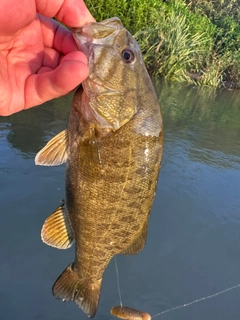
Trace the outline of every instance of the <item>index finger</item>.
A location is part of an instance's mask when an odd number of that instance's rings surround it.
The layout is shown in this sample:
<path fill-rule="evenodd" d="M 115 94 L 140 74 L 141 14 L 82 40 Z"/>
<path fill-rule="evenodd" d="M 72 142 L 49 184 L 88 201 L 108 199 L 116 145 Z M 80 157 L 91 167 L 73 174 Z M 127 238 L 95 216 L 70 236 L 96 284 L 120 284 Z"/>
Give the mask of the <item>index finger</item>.
<path fill-rule="evenodd" d="M 57 19 L 68 26 L 73 27 L 80 27 L 90 22 L 94 22 L 95 20 L 87 8 L 83 0 L 35 0 L 36 4 L 37 12 L 47 17 L 51 17 L 56 16 Z"/>
<path fill-rule="evenodd" d="M 52 19 L 50 19 L 40 15 L 38 15 L 39 19 L 41 23 L 41 27 L 43 39 L 44 46 L 49 48 L 53 48 L 59 52 L 63 53 L 65 55 L 73 51 L 79 51 L 78 47 L 76 45 L 71 33 L 67 28 L 63 26 L 58 22 Z"/>

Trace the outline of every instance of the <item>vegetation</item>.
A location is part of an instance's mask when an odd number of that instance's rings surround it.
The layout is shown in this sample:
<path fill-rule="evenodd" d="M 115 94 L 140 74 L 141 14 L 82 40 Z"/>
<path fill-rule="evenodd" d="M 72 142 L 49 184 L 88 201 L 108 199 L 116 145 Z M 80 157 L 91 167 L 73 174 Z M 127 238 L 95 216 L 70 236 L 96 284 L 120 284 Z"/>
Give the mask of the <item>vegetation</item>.
<path fill-rule="evenodd" d="M 169 79 L 180 81 L 186 81 L 194 83 L 215 86 L 240 87 L 240 5 L 239 0 L 226 0 L 228 1 L 217 0 L 213 1 L 201 0 L 186 1 L 182 0 L 170 0 L 166 1 L 156 0 L 85 0 L 87 6 L 98 21 L 114 16 L 118 16 L 129 31 L 134 35 L 140 46 L 147 66 L 150 72 L 154 74 L 161 75 Z"/>

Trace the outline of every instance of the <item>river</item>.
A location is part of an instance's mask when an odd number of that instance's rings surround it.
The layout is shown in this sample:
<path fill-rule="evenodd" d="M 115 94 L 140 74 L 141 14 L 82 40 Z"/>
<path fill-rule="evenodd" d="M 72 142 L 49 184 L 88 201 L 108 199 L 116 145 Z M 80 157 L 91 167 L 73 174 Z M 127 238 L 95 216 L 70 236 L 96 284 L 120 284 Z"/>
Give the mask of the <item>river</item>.
<path fill-rule="evenodd" d="M 162 110 L 165 130 L 165 142 L 163 159 L 155 201 L 151 213 L 147 243 L 145 249 L 136 256 L 117 256 L 120 286 L 123 304 L 155 315 L 169 309 L 209 296 L 240 284 L 240 92 L 168 82 L 156 79 L 155 84 Z M 40 232 L 43 222 L 59 204 L 64 197 L 64 166 L 54 167 L 41 167 L 34 164 L 34 156 L 50 138 L 66 127 L 72 95 L 46 103 L 39 107 L 10 116 L 0 118 L 0 200 L 1 207 L 0 222 L 0 320 L 25 320 L 42 319 L 61 320 L 87 319 L 74 303 L 62 303 L 53 297 L 51 291 L 52 284 L 74 257 L 74 248 L 67 250 L 58 250 L 45 245 L 40 238 Z M 161 320 L 239 320 L 240 312 L 240 286 L 226 292 L 162 314 L 155 318 Z M 113 319 L 109 312 L 111 307 L 119 304 L 119 299 L 114 258 L 105 272 L 99 309 L 95 319 Z"/>

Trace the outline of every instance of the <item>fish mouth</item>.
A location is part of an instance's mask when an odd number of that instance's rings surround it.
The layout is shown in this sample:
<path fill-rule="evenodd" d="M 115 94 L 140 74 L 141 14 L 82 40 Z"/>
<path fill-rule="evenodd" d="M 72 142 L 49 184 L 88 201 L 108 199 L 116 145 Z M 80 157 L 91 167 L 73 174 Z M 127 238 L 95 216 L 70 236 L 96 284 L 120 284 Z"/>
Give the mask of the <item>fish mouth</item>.
<path fill-rule="evenodd" d="M 98 23 L 92 22 L 80 28 L 76 28 L 72 29 L 72 34 L 77 46 L 86 56 L 88 60 L 89 70 L 89 77 L 82 82 L 82 84 L 84 95 L 84 102 L 82 105 L 82 110 L 86 120 L 93 121 L 102 128 L 106 128 L 115 131 L 119 129 L 135 112 L 129 107 L 122 113 L 120 112 L 117 104 L 126 104 L 125 89 L 123 91 L 121 86 L 116 86 L 116 82 L 111 80 L 113 75 L 109 76 L 108 71 L 108 66 L 105 62 L 105 55 L 108 55 L 109 59 L 115 58 L 110 53 L 113 48 L 115 52 L 119 51 L 121 55 L 117 56 L 121 58 L 122 43 L 119 40 L 121 36 L 125 36 L 127 31 L 123 26 L 119 18 L 110 18 Z M 114 73 L 114 67 L 111 72 Z M 131 90 L 135 91 L 135 87 Z"/>
<path fill-rule="evenodd" d="M 72 28 L 72 34 L 76 44 L 79 50 L 85 54 L 88 60 L 90 55 L 89 50 L 90 44 L 92 43 L 91 38 L 90 36 L 85 34 L 83 30 L 85 28 L 83 27 L 81 28 Z"/>
<path fill-rule="evenodd" d="M 100 23 L 92 22 L 80 28 L 72 28 L 72 34 L 74 38 L 76 44 L 80 51 L 82 51 L 86 56 L 88 61 L 89 67 L 89 76 L 86 81 L 83 81 L 83 85 L 84 89 L 88 96 L 95 96 L 100 93 L 113 94 L 121 94 L 117 92 L 117 91 L 104 81 L 104 83 L 98 76 L 97 78 L 94 71 L 95 63 L 95 51 L 97 46 L 101 47 L 105 46 L 110 47 L 114 44 L 115 34 L 119 32 L 119 30 L 123 28 L 123 26 L 119 18 L 113 17 L 115 18 L 106 19 Z"/>
<path fill-rule="evenodd" d="M 92 22 L 80 28 L 72 28 L 71 30 L 75 41 L 80 51 L 82 51 L 87 57 L 89 59 L 91 51 L 91 44 L 102 45 L 106 44 L 111 45 L 111 38 L 113 34 L 118 32 L 123 27 L 122 23 L 120 19 L 116 17 L 107 19 L 100 23 Z"/>
<path fill-rule="evenodd" d="M 72 34 L 76 44 L 80 51 L 81 51 L 86 55 L 89 65 L 89 75 L 87 79 L 82 82 L 83 90 L 84 88 L 85 98 L 84 109 L 83 113 L 85 114 L 87 119 L 94 119 L 101 127 L 106 128 L 110 128 L 115 131 L 119 128 L 119 124 L 117 121 L 109 122 L 100 111 L 91 106 L 90 100 L 97 99 L 99 95 L 104 96 L 118 96 L 124 94 L 118 90 L 117 90 L 97 76 L 94 71 L 95 65 L 94 61 L 95 57 L 95 53 L 96 47 L 101 46 L 112 46 L 114 41 L 115 36 L 123 26 L 119 18 L 111 18 L 105 20 L 100 23 L 92 22 L 80 28 L 72 28 Z"/>

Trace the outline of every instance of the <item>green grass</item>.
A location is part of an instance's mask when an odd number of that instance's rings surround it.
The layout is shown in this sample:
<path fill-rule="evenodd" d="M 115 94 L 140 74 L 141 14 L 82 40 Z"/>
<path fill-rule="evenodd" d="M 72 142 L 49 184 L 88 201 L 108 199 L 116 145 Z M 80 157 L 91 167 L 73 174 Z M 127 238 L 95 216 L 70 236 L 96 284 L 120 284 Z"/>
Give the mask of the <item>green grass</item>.
<path fill-rule="evenodd" d="M 178 81 L 184 81 L 213 86 L 217 86 L 232 85 L 236 86 L 240 85 L 240 52 L 239 48 L 240 42 L 240 9 L 237 4 L 237 0 L 227 1 L 217 0 L 213 1 L 197 0 L 193 1 L 173 0 L 164 1 L 158 0 L 85 0 L 86 4 L 91 12 L 98 21 L 114 16 L 118 16 L 122 21 L 124 25 L 134 36 L 138 42 L 143 53 L 144 59 L 148 69 L 151 73 L 162 75 L 167 78 Z M 198 75 L 197 80 L 194 75 Z"/>

